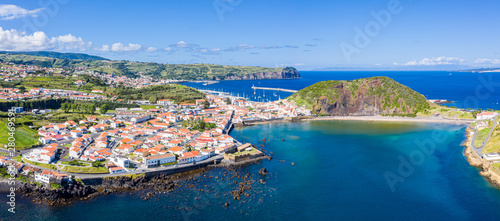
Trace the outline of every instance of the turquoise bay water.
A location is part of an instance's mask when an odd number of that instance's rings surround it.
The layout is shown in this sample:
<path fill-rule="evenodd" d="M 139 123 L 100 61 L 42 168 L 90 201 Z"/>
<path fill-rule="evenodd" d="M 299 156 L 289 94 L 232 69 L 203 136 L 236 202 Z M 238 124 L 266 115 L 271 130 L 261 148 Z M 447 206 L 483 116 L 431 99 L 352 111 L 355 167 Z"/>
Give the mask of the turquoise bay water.
<path fill-rule="evenodd" d="M 480 176 L 476 168 L 469 166 L 462 152 L 464 148 L 460 145 L 464 138 L 464 127 L 444 124 L 359 122 L 337 121 L 313 121 L 309 122 L 267 124 L 235 129 L 231 134 L 241 140 L 259 145 L 265 144 L 259 140 L 265 138 L 269 140 L 262 149 L 274 153 L 272 160 L 236 169 L 240 176 L 249 173 L 252 180 L 266 179 L 265 185 L 255 181 L 247 192 L 250 196 L 242 196 L 238 202 L 228 192 L 236 188 L 230 176 L 235 173 L 229 170 L 226 176 L 223 169 L 213 169 L 197 177 L 197 181 L 185 181 L 171 193 L 162 193 L 146 201 L 142 200 L 143 192 L 125 193 L 99 197 L 91 201 L 75 202 L 71 206 L 54 208 L 30 203 L 27 199 L 18 198 L 18 204 L 16 220 L 134 220 L 147 218 L 181 220 L 343 220 L 384 219 L 413 220 L 491 220 L 500 217 L 500 192 Z M 435 149 L 431 154 L 423 154 L 421 158 L 415 158 L 421 150 L 418 144 L 421 140 L 432 139 L 439 131 L 442 139 L 434 139 Z M 406 174 L 398 172 L 401 158 L 409 161 L 411 155 L 418 161 L 413 172 Z M 383 175 L 388 172 L 403 177 L 404 181 L 397 183 L 393 192 Z M 9 220 L 15 217 L 6 213 L 6 205 L 0 205 L 0 216 Z M 257 171 L 265 166 L 270 174 L 261 177 Z M 230 203 L 228 208 L 223 207 L 226 202 Z"/>

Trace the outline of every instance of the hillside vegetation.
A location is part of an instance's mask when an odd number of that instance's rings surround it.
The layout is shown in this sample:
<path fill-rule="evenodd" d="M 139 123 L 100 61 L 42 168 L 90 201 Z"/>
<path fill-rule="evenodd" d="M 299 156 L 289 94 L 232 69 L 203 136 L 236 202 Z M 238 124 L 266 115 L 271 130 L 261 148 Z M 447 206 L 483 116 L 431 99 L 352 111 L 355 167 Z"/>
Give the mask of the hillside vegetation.
<path fill-rule="evenodd" d="M 419 112 L 429 109 L 429 104 L 424 96 L 401 84 L 388 77 L 372 77 L 347 81 L 325 81 L 316 83 L 297 92 L 288 98 L 295 101 L 300 105 L 304 105 L 313 110 L 314 113 L 322 115 L 336 115 L 340 116 L 357 115 L 377 115 L 381 114 L 388 115 L 405 115 L 412 116 Z"/>
<path fill-rule="evenodd" d="M 85 67 L 91 70 L 103 73 L 110 73 L 132 77 L 136 77 L 140 74 L 156 78 L 163 79 L 194 80 L 220 80 L 275 79 L 280 79 L 299 78 L 300 75 L 296 69 L 291 67 L 274 68 L 249 66 L 237 66 L 206 64 L 164 64 L 149 62 L 117 61 L 91 59 L 82 55 L 64 56 L 60 55 L 52 57 L 38 56 L 24 54 L 0 53 L 0 61 L 18 64 L 35 65 L 45 67 L 53 67 L 73 69 L 81 67 Z M 80 58 L 78 59 L 67 59 L 70 57 Z M 55 57 L 63 57 L 61 58 L 53 58 Z"/>
<path fill-rule="evenodd" d="M 36 56 L 48 57 L 52 58 L 69 59 L 91 60 L 109 60 L 107 59 L 102 57 L 80 53 L 64 53 L 48 51 L 36 51 L 16 52 L 12 52 L 0 51 L 0 53 L 4 54 L 8 53 L 9 54 L 13 54 L 15 55 L 20 54 Z"/>
<path fill-rule="evenodd" d="M 178 103 L 183 102 L 193 102 L 197 99 L 201 99 L 205 98 L 203 93 L 195 89 L 182 85 L 174 84 L 176 85 L 157 85 L 151 86 L 144 88 L 119 88 L 111 89 L 106 92 L 117 96 L 118 99 L 133 100 L 148 100 L 155 104 L 159 99 L 169 99 Z"/>

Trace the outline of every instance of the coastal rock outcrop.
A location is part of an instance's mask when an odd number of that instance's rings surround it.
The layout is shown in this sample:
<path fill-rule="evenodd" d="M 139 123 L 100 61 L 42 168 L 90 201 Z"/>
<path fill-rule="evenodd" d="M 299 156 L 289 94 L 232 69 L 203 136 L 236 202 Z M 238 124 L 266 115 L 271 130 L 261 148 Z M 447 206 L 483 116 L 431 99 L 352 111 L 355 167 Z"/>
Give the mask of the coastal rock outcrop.
<path fill-rule="evenodd" d="M 284 68 L 282 71 L 276 72 L 260 72 L 239 76 L 235 74 L 230 73 L 223 77 L 216 77 L 215 80 L 249 80 L 270 79 L 292 79 L 301 78 L 300 74 L 296 69 L 291 67 L 286 67 L 288 68 Z"/>
<path fill-rule="evenodd" d="M 289 97 L 292 100 L 296 101 L 298 105 L 304 105 L 311 109 L 313 113 L 320 115 L 343 116 L 370 116 L 382 114 L 394 114 L 411 115 L 429 108 L 429 104 L 424 96 L 401 84 L 388 77 L 373 77 L 348 81 L 325 81 L 314 84 L 295 93 Z"/>
<path fill-rule="evenodd" d="M 268 174 L 267 173 L 267 169 L 264 167 L 259 170 L 259 174 L 264 175 Z"/>
<path fill-rule="evenodd" d="M 73 182 L 75 183 L 70 184 L 63 188 L 59 189 L 50 189 L 43 187 L 38 187 L 37 185 L 25 183 L 18 189 L 26 195 L 34 196 L 37 200 L 41 201 L 45 201 L 49 204 L 53 204 L 57 202 L 62 202 L 66 199 L 69 199 L 75 197 L 86 197 L 98 191 L 90 186 L 85 186 L 78 182 Z"/>

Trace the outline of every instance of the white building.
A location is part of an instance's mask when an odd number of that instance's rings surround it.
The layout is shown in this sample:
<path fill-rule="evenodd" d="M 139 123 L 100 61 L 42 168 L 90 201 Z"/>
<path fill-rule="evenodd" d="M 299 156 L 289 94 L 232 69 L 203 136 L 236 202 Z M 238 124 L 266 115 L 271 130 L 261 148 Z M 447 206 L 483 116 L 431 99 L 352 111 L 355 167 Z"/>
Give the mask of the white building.
<path fill-rule="evenodd" d="M 135 124 L 137 123 L 141 123 L 150 119 L 150 115 L 141 115 L 143 116 L 135 117 L 131 118 L 131 122 Z"/>
<path fill-rule="evenodd" d="M 5 165 L 7 160 L 8 160 L 10 159 L 4 156 L 0 156 L 0 166 L 1 166 Z"/>
<path fill-rule="evenodd" d="M 158 99 L 157 104 L 162 105 L 171 105 L 172 103 L 170 100 L 166 99 L 161 99 L 163 100 L 159 100 Z"/>
<path fill-rule="evenodd" d="M 498 115 L 498 113 L 494 112 L 483 112 L 478 114 L 477 113 L 476 119 L 479 120 L 483 120 L 492 119 Z"/>
<path fill-rule="evenodd" d="M 111 167 L 110 169 L 109 167 L 109 172 L 112 174 L 123 173 L 128 171 L 125 168 L 121 167 Z"/>
<path fill-rule="evenodd" d="M 152 156 L 144 158 L 144 163 L 145 163 L 147 167 L 152 167 L 159 166 L 163 164 L 174 162 L 176 161 L 176 157 L 173 154 L 169 153 L 168 154 L 164 154 L 160 155 Z"/>
<path fill-rule="evenodd" d="M 35 173 L 35 181 L 41 183 L 45 184 L 49 184 L 50 183 L 50 179 L 54 174 L 54 173 L 48 170 L 43 170 L 43 172 L 41 173 Z"/>
<path fill-rule="evenodd" d="M 500 161 L 500 153 L 488 153 L 483 155 L 484 159 L 486 159 L 488 161 Z"/>
<path fill-rule="evenodd" d="M 116 157 L 112 157 L 111 160 L 115 165 L 122 167 L 129 167 L 130 165 L 130 160 L 128 158 L 115 156 Z"/>

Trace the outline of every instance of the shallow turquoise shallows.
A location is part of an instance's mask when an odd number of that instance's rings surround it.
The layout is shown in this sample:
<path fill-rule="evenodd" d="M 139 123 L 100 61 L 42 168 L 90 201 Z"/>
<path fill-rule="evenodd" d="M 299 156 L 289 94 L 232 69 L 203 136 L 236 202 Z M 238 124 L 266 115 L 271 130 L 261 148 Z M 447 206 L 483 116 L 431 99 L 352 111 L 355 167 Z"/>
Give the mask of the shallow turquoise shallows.
<path fill-rule="evenodd" d="M 240 200 L 235 200 L 228 192 L 237 188 L 229 177 L 233 172 L 223 175 L 223 169 L 211 170 L 193 181 L 181 182 L 182 186 L 169 193 L 161 193 L 146 201 L 141 199 L 145 194 L 141 192 L 125 193 L 99 197 L 90 201 L 74 203 L 70 206 L 53 208 L 30 203 L 27 199 L 18 199 L 16 220 L 142 220 L 150 219 L 159 220 L 496 220 L 500 218 L 500 191 L 492 186 L 481 176 L 476 168 L 469 166 L 462 153 L 465 127 L 447 124 L 415 123 L 393 123 L 338 121 L 311 121 L 311 122 L 267 124 L 236 129 L 230 134 L 240 140 L 254 143 L 273 155 L 274 159 L 235 170 L 242 176 L 249 172 L 253 181 L 247 196 L 242 195 Z M 6 214 L 6 205 L 0 205 L 1 217 L 11 219 L 11 215 Z M 270 173 L 263 177 L 257 173 L 263 166 Z M 258 179 L 264 179 L 267 184 L 261 184 Z M 262 143 L 263 137 L 270 141 Z M 223 205 L 229 202 L 228 209 Z M 186 186 L 194 183 L 194 187 Z"/>

